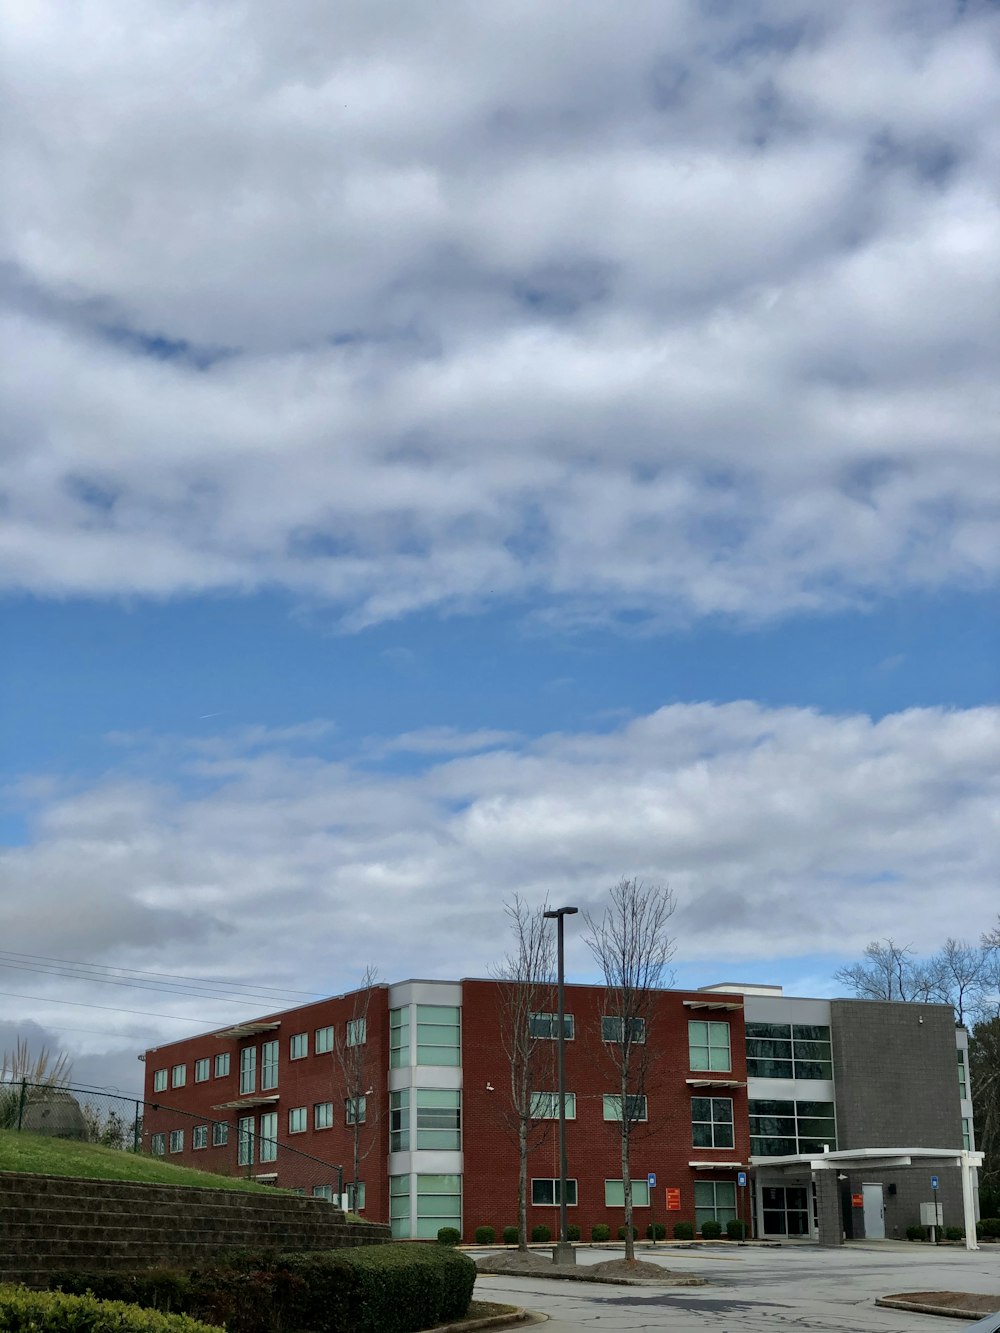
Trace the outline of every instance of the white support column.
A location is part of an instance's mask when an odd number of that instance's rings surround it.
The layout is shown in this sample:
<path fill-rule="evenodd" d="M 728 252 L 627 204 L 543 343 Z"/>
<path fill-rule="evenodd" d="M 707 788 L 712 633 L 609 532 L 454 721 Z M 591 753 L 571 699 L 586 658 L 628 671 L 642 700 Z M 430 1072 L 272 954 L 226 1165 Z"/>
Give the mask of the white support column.
<path fill-rule="evenodd" d="M 979 1249 L 976 1230 L 975 1206 L 973 1180 L 973 1169 L 969 1151 L 963 1151 L 960 1158 L 965 1235 L 965 1245 L 967 1250 L 974 1251 Z M 980 1159 L 982 1154 L 976 1154 Z"/>

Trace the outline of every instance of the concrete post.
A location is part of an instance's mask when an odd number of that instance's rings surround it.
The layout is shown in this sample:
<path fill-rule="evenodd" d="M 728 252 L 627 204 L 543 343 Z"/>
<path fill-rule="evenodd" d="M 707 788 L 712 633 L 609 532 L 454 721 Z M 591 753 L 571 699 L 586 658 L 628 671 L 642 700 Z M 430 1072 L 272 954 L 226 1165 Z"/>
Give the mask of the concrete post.
<path fill-rule="evenodd" d="M 818 1229 L 818 1243 L 822 1246 L 839 1246 L 844 1244 L 844 1237 L 838 1185 L 835 1169 L 818 1169 L 813 1172 L 817 1195 Z"/>

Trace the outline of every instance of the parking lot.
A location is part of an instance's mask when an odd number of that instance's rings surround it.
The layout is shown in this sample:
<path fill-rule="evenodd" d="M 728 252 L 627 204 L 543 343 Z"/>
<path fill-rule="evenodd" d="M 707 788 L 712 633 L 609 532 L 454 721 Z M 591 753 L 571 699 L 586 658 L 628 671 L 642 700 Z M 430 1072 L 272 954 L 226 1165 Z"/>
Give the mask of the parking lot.
<path fill-rule="evenodd" d="M 874 1298 L 907 1291 L 954 1290 L 1000 1294 L 1000 1246 L 985 1247 L 977 1252 L 889 1241 L 853 1244 L 835 1249 L 793 1244 L 775 1248 L 715 1246 L 681 1250 L 641 1250 L 641 1258 L 659 1262 L 673 1272 L 706 1277 L 711 1285 L 699 1288 L 614 1286 L 545 1279 L 482 1275 L 477 1282 L 476 1298 L 520 1305 L 549 1316 L 551 1333 L 594 1328 L 602 1333 L 669 1328 L 674 1333 L 775 1333 L 785 1329 L 808 1330 L 812 1333 L 883 1333 L 926 1328 L 931 1333 L 968 1327 L 967 1322 L 876 1307 Z M 611 1250 L 579 1248 L 579 1267 L 617 1256 Z"/>

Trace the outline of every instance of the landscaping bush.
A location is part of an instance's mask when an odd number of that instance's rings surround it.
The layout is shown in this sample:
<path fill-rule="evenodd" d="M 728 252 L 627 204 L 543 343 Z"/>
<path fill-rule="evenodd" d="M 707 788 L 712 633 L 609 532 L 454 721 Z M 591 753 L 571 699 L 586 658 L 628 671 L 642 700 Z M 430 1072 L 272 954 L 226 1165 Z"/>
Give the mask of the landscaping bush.
<path fill-rule="evenodd" d="M 647 1238 L 653 1240 L 662 1240 L 666 1238 L 667 1232 L 666 1224 L 655 1222 L 648 1225 L 646 1233 Z"/>
<path fill-rule="evenodd" d="M 567 1240 L 572 1242 L 581 1240 L 581 1230 L 579 1226 L 575 1224 L 567 1224 Z"/>
<path fill-rule="evenodd" d="M 673 1228 L 673 1235 L 674 1239 L 683 1240 L 692 1240 L 694 1237 L 694 1228 L 692 1224 L 688 1222 L 677 1222 Z"/>
<path fill-rule="evenodd" d="M 742 1241 L 746 1239 L 747 1229 L 747 1225 L 742 1219 L 731 1219 L 727 1221 L 726 1228 L 727 1237 L 731 1240 Z"/>
<path fill-rule="evenodd" d="M 977 1237 L 980 1239 L 1000 1239 L 1000 1218 L 991 1218 L 987 1217 L 980 1220 L 977 1224 Z"/>
<path fill-rule="evenodd" d="M 507 1226 L 503 1228 L 502 1235 L 503 1243 L 507 1245 L 516 1245 L 519 1241 L 519 1231 L 517 1226 Z"/>
<path fill-rule="evenodd" d="M 391 1244 L 305 1254 L 240 1256 L 206 1270 L 189 1273 L 130 1274 L 86 1273 L 63 1277 L 83 1289 L 132 1291 L 150 1300 L 168 1299 L 185 1313 L 225 1326 L 229 1333 L 286 1333 L 290 1328 L 307 1333 L 407 1333 L 465 1317 L 477 1271 L 472 1261 L 449 1246 Z M 72 1330 L 59 1325 L 57 1333 L 104 1333 L 103 1329 L 77 1323 Z M 137 1333 L 160 1333 L 159 1329 L 141 1327 Z M 132 1333 L 124 1327 L 115 1333 Z M 0 1313 L 0 1328 L 6 1328 Z M 184 1328 L 177 1333 L 195 1333 Z"/>
<path fill-rule="evenodd" d="M 460 1232 L 454 1227 L 445 1226 L 438 1229 L 437 1235 L 437 1239 L 440 1244 L 451 1246 L 456 1245 L 460 1242 L 461 1236 Z"/>
<path fill-rule="evenodd" d="M 617 1228 L 617 1238 L 620 1240 L 624 1240 L 626 1236 L 626 1228 L 624 1223 Z M 638 1238 L 639 1233 L 638 1228 L 633 1225 L 632 1229 L 633 1239 Z"/>
<path fill-rule="evenodd" d="M 926 1229 L 921 1225 L 911 1225 L 906 1228 L 906 1236 L 909 1241 L 924 1241 L 926 1238 Z"/>
<path fill-rule="evenodd" d="M 544 1224 L 536 1224 L 531 1231 L 531 1240 L 534 1242 L 548 1242 L 551 1238 L 551 1232 L 549 1227 Z"/>
<path fill-rule="evenodd" d="M 598 1243 L 607 1242 L 610 1238 L 610 1226 L 606 1224 L 596 1224 L 592 1226 L 591 1235 L 592 1241 Z"/>
<path fill-rule="evenodd" d="M 951 1241 L 960 1241 L 964 1239 L 964 1232 L 960 1227 L 949 1226 L 944 1229 L 944 1239 Z"/>
<path fill-rule="evenodd" d="M 495 1240 L 495 1230 L 493 1226 L 487 1225 L 476 1227 L 474 1234 L 476 1243 L 480 1245 L 492 1245 Z"/>
<path fill-rule="evenodd" d="M 722 1233 L 722 1226 L 718 1221 L 708 1220 L 701 1225 L 701 1235 L 703 1239 L 708 1240 L 720 1239 Z"/>
<path fill-rule="evenodd" d="M 0 1286 L 0 1327 L 7 1333 L 75 1333 L 79 1330 L 89 1333 L 219 1333 L 207 1325 L 181 1314 L 171 1314 L 118 1301 L 103 1301 L 91 1296 L 54 1291 L 34 1291 L 18 1286 Z"/>

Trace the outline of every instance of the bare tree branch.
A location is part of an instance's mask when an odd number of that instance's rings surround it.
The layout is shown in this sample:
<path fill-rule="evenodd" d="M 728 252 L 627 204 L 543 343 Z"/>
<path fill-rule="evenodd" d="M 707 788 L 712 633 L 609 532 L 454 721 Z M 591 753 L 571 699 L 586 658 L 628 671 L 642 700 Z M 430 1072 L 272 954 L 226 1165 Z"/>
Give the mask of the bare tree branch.
<path fill-rule="evenodd" d="M 379 1141 L 378 1128 L 384 1116 L 385 1109 L 381 1090 L 382 1082 L 368 1038 L 368 1020 L 373 994 L 379 984 L 377 968 L 369 964 L 363 973 L 360 986 L 355 993 L 351 1017 L 344 1025 L 334 1027 L 332 1049 L 335 1084 L 352 1133 L 352 1171 L 350 1185 L 353 1195 L 351 1206 L 356 1208 L 361 1164 Z"/>

